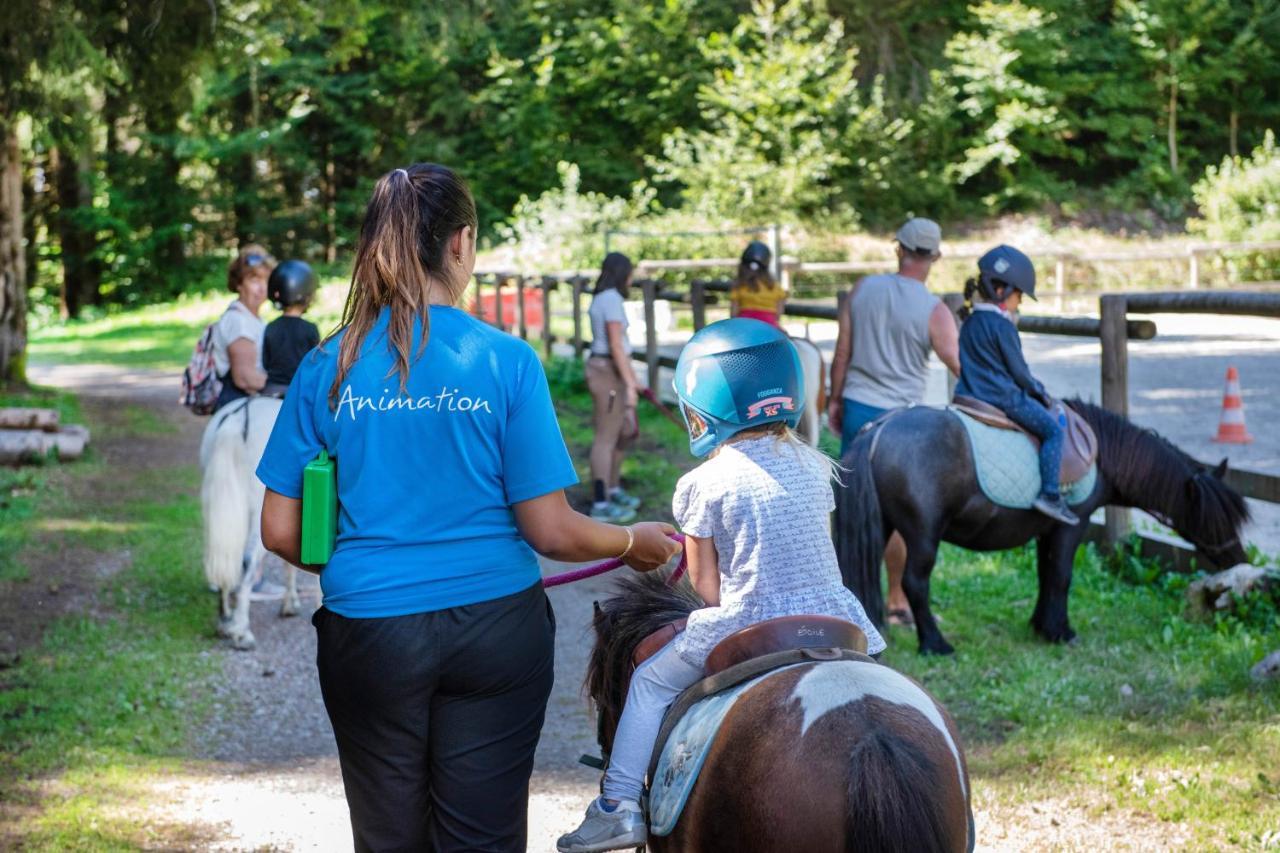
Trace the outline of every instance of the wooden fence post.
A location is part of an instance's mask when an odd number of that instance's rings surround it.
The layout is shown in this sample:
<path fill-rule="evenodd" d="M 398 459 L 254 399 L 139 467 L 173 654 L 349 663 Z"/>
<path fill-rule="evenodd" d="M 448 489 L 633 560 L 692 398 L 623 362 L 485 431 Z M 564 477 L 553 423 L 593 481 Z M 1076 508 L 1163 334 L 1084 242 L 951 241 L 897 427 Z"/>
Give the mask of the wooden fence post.
<path fill-rule="evenodd" d="M 1061 256 L 1057 256 L 1055 263 L 1055 306 L 1057 311 L 1062 311 L 1064 306 L 1065 286 L 1065 259 Z"/>
<path fill-rule="evenodd" d="M 1103 408 L 1127 418 L 1128 414 L 1127 301 L 1124 295 L 1105 295 L 1100 298 L 1101 386 Z M 1105 543 L 1114 548 L 1128 537 L 1130 525 L 1129 510 L 1119 507 L 1106 507 Z"/>
<path fill-rule="evenodd" d="M 658 379 L 658 352 L 655 304 L 658 282 L 652 279 L 647 279 L 642 282 L 644 301 L 645 332 L 646 340 L 646 362 L 648 373 L 645 384 L 652 389 L 656 388 Z"/>
<path fill-rule="evenodd" d="M 505 276 L 501 274 L 495 274 L 494 279 L 495 309 L 494 319 L 496 328 L 505 332 L 506 328 L 504 313 L 504 307 L 502 303 L 502 290 Z"/>
<path fill-rule="evenodd" d="M 1189 273 L 1188 288 L 1194 290 L 1199 288 L 1199 257 L 1195 247 L 1190 247 L 1188 251 Z"/>
<path fill-rule="evenodd" d="M 525 305 L 525 277 L 522 275 L 515 276 L 516 299 L 517 323 L 519 337 L 523 340 L 527 340 L 527 325 Z"/>
<path fill-rule="evenodd" d="M 583 337 L 582 332 L 582 316 L 580 298 L 583 282 L 582 277 L 574 276 L 571 280 L 573 328 L 573 359 L 581 359 Z"/>
<path fill-rule="evenodd" d="M 701 330 L 706 324 L 705 291 L 705 282 L 700 279 L 696 279 L 691 283 L 690 294 L 690 301 L 692 313 L 694 332 Z"/>
<path fill-rule="evenodd" d="M 543 322 L 542 335 L 545 357 L 549 358 L 552 354 L 553 342 L 553 336 L 551 328 L 551 293 L 558 283 L 554 278 L 543 276 L 541 280 L 543 315 Z"/>

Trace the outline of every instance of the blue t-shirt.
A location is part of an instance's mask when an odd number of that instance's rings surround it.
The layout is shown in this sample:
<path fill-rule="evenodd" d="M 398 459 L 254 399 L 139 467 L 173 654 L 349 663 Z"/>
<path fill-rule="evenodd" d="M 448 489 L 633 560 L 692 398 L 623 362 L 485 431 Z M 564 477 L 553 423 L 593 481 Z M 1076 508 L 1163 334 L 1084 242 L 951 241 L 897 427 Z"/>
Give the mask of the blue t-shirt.
<path fill-rule="evenodd" d="M 339 514 L 336 549 L 320 575 L 325 607 L 350 618 L 376 618 L 439 610 L 498 598 L 524 590 L 541 579 L 536 556 L 517 530 L 512 505 L 579 482 L 558 425 L 542 365 L 529 345 L 451 307 L 431 306 L 429 344 L 411 364 L 406 389 L 401 392 L 387 335 L 389 309 L 384 308 L 341 387 L 336 408 L 330 407 L 329 392 L 336 373 L 340 336 L 305 356 L 292 382 L 256 473 L 266 486 L 285 497 L 300 498 L 303 468 L 324 448 L 336 461 Z M 421 324 L 415 329 L 411 360 L 421 338 Z"/>

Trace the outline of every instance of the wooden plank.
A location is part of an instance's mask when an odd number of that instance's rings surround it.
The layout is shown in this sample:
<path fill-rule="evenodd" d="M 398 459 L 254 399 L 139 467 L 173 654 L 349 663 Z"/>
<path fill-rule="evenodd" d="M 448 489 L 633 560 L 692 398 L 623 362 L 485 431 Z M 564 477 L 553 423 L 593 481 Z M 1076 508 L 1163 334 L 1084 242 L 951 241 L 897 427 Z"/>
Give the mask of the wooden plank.
<path fill-rule="evenodd" d="M 651 389 L 657 386 L 658 377 L 659 357 L 657 339 L 655 302 L 659 283 L 652 279 L 647 279 L 641 282 L 644 299 L 645 335 L 646 339 L 646 361 L 648 372 L 646 382 Z"/>
<path fill-rule="evenodd" d="M 554 339 L 551 328 L 551 293 L 558 283 L 554 278 L 544 276 L 541 282 L 543 313 L 543 323 L 542 336 L 544 348 L 544 357 L 551 358 Z"/>
<path fill-rule="evenodd" d="M 692 281 L 689 297 L 693 318 L 693 324 L 695 332 L 706 326 L 706 300 L 705 283 L 699 279 Z"/>
<path fill-rule="evenodd" d="M 575 277 L 571 280 L 572 296 L 573 336 L 573 350 L 575 358 L 579 358 L 583 348 L 581 296 L 584 280 L 580 277 Z"/>
<path fill-rule="evenodd" d="M 1189 573 L 1205 566 L 1196 564 L 1197 556 L 1193 547 L 1180 538 L 1151 531 L 1143 531 L 1138 534 L 1138 552 L 1141 557 L 1161 559 L 1170 570 L 1181 573 Z M 1093 542 L 1106 550 L 1116 546 L 1108 540 L 1106 526 L 1091 522 L 1086 529 L 1085 541 Z"/>
<path fill-rule="evenodd" d="M 1124 417 L 1128 418 L 1128 400 L 1127 353 L 1126 296 L 1108 295 L 1100 299 L 1101 381 L 1103 407 Z M 1113 546 L 1126 539 L 1129 529 L 1129 511 L 1120 507 L 1106 507 L 1106 541 Z"/>
<path fill-rule="evenodd" d="M 1280 293 L 1252 291 L 1225 291 L 1210 290 L 1193 292 L 1179 291 L 1173 292 L 1129 293 L 1125 295 L 1128 311 L 1134 313 L 1207 313 L 1280 317 Z"/>
<path fill-rule="evenodd" d="M 500 275 L 494 277 L 495 311 L 495 326 L 499 329 L 505 331 L 506 327 L 502 297 L 502 291 L 505 278 Z"/>
<path fill-rule="evenodd" d="M 514 276 L 516 295 L 517 327 L 519 337 L 523 340 L 527 340 L 528 335 L 525 304 L 525 276 Z"/>
<path fill-rule="evenodd" d="M 1087 337 L 1101 337 L 1101 322 L 1099 318 L 1083 317 L 1065 317 L 1019 314 L 1017 324 L 1019 330 L 1027 333 Z M 1127 320 L 1125 327 L 1125 334 L 1128 339 L 1149 340 L 1157 335 L 1157 325 L 1151 320 Z"/>

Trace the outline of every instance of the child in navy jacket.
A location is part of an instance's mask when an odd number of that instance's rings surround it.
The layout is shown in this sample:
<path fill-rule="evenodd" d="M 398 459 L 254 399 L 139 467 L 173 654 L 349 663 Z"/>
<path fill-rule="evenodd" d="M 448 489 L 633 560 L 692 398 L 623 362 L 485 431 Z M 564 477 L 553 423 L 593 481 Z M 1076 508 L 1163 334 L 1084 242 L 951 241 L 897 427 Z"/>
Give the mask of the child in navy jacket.
<path fill-rule="evenodd" d="M 960 331 L 961 376 L 954 393 L 984 401 L 1002 410 L 1010 419 L 1040 439 L 1041 492 L 1033 507 L 1045 515 L 1067 524 L 1076 524 L 1078 519 L 1061 497 L 1059 485 L 1064 425 L 1043 385 L 1031 373 L 1023 357 L 1020 339 L 1012 314 L 1019 306 L 1023 293 L 1034 298 L 1035 274 L 1031 261 L 1023 252 L 1002 244 L 979 258 L 979 278 L 965 289 L 976 290 L 979 298 Z"/>

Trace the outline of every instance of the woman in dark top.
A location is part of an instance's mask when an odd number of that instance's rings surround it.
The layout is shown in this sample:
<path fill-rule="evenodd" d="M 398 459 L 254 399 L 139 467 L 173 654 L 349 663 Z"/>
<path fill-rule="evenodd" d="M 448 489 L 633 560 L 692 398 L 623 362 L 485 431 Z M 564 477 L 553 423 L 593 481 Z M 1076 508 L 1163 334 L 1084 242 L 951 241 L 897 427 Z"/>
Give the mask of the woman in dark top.
<path fill-rule="evenodd" d="M 1024 293 L 1034 298 L 1035 276 L 1034 266 L 1026 255 L 1013 247 L 1002 244 L 979 258 L 979 277 L 966 283 L 966 296 L 975 299 L 972 312 L 964 322 L 959 341 L 961 372 L 954 394 L 974 398 L 1000 408 L 1010 419 L 1040 439 L 1041 493 L 1032 506 L 1040 512 L 1065 524 L 1076 524 L 1078 519 L 1061 497 L 1059 483 L 1065 415 L 1053 411 L 1053 402 L 1042 384 L 1031 373 L 1024 359 L 1014 316 Z"/>
<path fill-rule="evenodd" d="M 457 309 L 475 267 L 476 212 L 467 184 L 444 166 L 423 163 L 386 174 L 377 182 L 363 224 L 342 324 L 298 367 L 257 472 L 266 487 L 261 534 L 268 549 L 299 565 L 303 468 L 323 449 L 335 460 L 339 511 L 336 545 L 328 564 L 302 568 L 319 572 L 324 604 L 315 614 L 319 682 L 337 743 L 357 851 L 524 851 L 528 785 L 553 676 L 554 618 L 543 590 L 536 552 L 569 563 L 618 557 L 642 571 L 663 565 L 678 552 L 669 524 L 643 523 L 622 527 L 594 521 L 570 508 L 563 489 L 578 480 L 560 432 L 543 368 L 531 346 Z"/>

